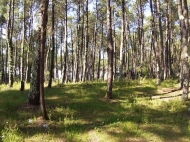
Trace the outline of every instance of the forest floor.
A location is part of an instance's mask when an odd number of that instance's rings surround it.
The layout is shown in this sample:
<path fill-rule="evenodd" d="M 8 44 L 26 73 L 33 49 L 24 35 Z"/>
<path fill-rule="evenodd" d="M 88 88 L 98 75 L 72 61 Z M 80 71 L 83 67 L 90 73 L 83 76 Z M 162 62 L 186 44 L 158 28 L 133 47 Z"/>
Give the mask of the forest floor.
<path fill-rule="evenodd" d="M 97 82 L 92 82 L 62 85 L 54 84 L 53 89 L 45 88 L 46 105 L 48 114 L 50 120 L 47 121 L 42 119 L 39 106 L 29 106 L 24 104 L 27 98 L 29 83 L 26 87 L 26 91 L 22 92 L 19 91 L 19 83 L 14 84 L 14 88 L 10 89 L 5 85 L 0 85 L 0 120 L 1 122 L 0 127 L 1 137 L 0 141 L 10 142 L 18 142 L 22 141 L 31 142 L 36 142 L 40 141 L 47 142 L 125 142 L 147 142 L 151 141 L 158 142 L 186 142 L 190 141 L 190 113 L 189 109 L 190 105 L 190 101 L 184 102 L 181 101 L 181 96 L 182 90 L 178 90 L 178 85 L 175 80 L 167 80 L 163 82 L 158 86 L 155 85 L 155 80 L 133 80 L 115 81 L 113 85 L 113 99 L 109 100 L 105 99 L 106 83 L 101 81 Z"/>

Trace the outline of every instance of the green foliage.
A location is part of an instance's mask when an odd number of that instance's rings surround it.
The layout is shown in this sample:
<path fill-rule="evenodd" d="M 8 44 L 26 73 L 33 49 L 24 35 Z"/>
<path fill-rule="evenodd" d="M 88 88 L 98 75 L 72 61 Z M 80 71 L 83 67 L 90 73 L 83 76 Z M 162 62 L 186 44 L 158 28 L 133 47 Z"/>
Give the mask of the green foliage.
<path fill-rule="evenodd" d="M 183 105 L 182 101 L 176 100 L 171 100 L 168 102 L 162 102 L 160 107 L 161 111 L 162 109 L 164 113 L 165 111 L 169 112 L 177 112 L 181 110 L 179 109 L 181 109 Z"/>
<path fill-rule="evenodd" d="M 178 81 L 177 82 L 177 78 L 176 80 L 172 79 L 167 79 L 169 80 L 166 80 L 162 82 L 161 83 L 160 87 L 169 87 L 167 88 L 171 87 L 174 87 Z"/>
<path fill-rule="evenodd" d="M 188 122 L 187 131 L 188 136 L 190 133 L 190 119 Z"/>
<path fill-rule="evenodd" d="M 24 142 L 24 139 L 21 132 L 18 128 L 17 124 L 9 124 L 9 122 L 7 122 L 4 128 L 1 132 L 1 137 L 3 142 Z"/>

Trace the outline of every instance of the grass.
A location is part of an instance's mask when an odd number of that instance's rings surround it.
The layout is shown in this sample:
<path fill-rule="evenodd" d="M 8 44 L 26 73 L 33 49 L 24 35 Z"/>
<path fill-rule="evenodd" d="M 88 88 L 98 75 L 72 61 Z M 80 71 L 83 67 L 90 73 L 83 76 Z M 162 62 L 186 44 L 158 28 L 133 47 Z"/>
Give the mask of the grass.
<path fill-rule="evenodd" d="M 132 81 L 128 80 L 119 81 L 115 81 L 113 85 L 113 100 L 108 100 L 104 99 L 106 87 L 106 83 L 101 81 L 97 82 L 92 82 L 73 84 L 68 84 L 63 86 L 55 85 L 51 89 L 45 88 L 45 95 L 47 109 L 50 120 L 46 121 L 42 120 L 40 111 L 38 107 L 25 107 L 24 103 L 26 100 L 29 87 L 28 83 L 26 87 L 26 91 L 22 92 L 19 91 L 19 83 L 14 83 L 14 88 L 10 89 L 5 85 L 0 85 L 0 121 L 1 141 L 7 142 L 11 141 L 19 142 L 23 141 L 30 142 L 36 142 L 41 141 L 46 142 L 114 142 L 137 141 L 153 141 L 157 142 L 174 141 L 178 141 L 183 142 L 190 141 L 190 112 L 188 112 L 189 102 L 185 104 L 175 97 L 170 100 L 164 101 L 162 99 L 150 100 L 150 96 L 158 95 L 157 90 L 164 88 L 173 87 L 176 85 L 174 80 L 168 80 L 164 82 L 159 86 L 155 86 L 155 80 L 144 79 Z"/>

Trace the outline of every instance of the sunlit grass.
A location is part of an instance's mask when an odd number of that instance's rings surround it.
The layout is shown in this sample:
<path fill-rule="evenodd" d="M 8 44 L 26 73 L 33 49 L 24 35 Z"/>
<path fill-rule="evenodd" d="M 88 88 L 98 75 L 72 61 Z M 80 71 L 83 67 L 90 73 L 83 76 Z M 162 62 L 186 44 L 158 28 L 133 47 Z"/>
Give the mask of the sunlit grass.
<path fill-rule="evenodd" d="M 129 80 L 115 81 L 113 85 L 113 100 L 106 100 L 104 97 L 106 90 L 106 82 L 101 81 L 81 83 L 70 83 L 62 86 L 58 85 L 54 82 L 53 88 L 45 88 L 46 105 L 50 121 L 45 121 L 41 119 L 41 113 L 38 107 L 25 108 L 24 104 L 28 94 L 29 84 L 26 84 L 26 91 L 22 92 L 19 91 L 20 87 L 20 83 L 15 83 L 13 88 L 10 89 L 7 85 L 0 85 L 0 110 L 1 114 L 0 119 L 1 140 L 4 141 L 37 141 L 58 142 L 56 141 L 93 142 L 104 141 L 109 142 L 132 141 L 153 141 L 157 142 L 172 141 L 190 141 L 190 112 L 188 112 L 188 101 L 186 105 L 178 99 L 174 99 L 166 101 L 160 99 L 150 100 L 150 96 L 157 95 L 157 89 L 164 87 L 176 87 L 176 81 L 168 80 L 164 82 L 159 86 L 156 87 L 155 80 L 147 79 L 142 79 L 133 81 Z"/>

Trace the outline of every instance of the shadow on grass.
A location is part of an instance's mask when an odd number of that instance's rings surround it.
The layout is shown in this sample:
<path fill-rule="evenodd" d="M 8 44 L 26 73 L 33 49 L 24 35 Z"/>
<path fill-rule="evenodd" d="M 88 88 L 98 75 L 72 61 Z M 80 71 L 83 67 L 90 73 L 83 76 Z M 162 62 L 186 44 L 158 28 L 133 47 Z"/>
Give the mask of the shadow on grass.
<path fill-rule="evenodd" d="M 164 103 L 148 100 L 142 100 L 150 95 L 155 94 L 156 90 L 154 87 L 140 86 L 135 87 L 126 83 L 115 83 L 113 90 L 113 100 L 108 100 L 104 99 L 106 87 L 106 83 L 85 83 L 83 84 L 75 84 L 65 85 L 62 87 L 56 86 L 50 89 L 49 88 L 45 88 L 46 104 L 50 121 L 41 123 L 42 124 L 34 123 L 32 124 L 27 122 L 30 118 L 35 119 L 40 116 L 40 112 L 37 110 L 32 111 L 18 110 L 17 104 L 9 105 L 20 97 L 19 102 L 25 101 L 26 91 L 23 96 L 18 93 L 20 91 L 4 91 L 0 97 L 4 98 L 4 104 L 0 105 L 1 111 L 5 106 L 5 110 L 12 112 L 12 116 L 7 116 L 10 114 L 3 115 L 3 119 L 9 119 L 10 117 L 15 120 L 23 134 L 27 138 L 31 138 L 37 135 L 50 135 L 55 139 L 62 137 L 67 141 L 91 141 L 92 134 L 98 135 L 94 140 L 104 139 L 103 140 L 113 139 L 113 141 L 132 141 L 136 140 L 141 141 L 185 141 L 189 139 L 188 122 L 190 115 L 187 111 L 187 106 L 180 104 L 178 105 L 174 102 L 168 103 Z M 6 98 L 8 93 L 11 98 L 13 93 L 17 93 L 16 97 L 12 99 Z M 48 129 L 43 127 L 44 123 L 49 123 Z M 7 100 L 10 100 L 10 104 L 6 105 Z M 161 105 L 155 106 L 153 104 L 161 103 Z M 81 137 L 88 137 L 84 140 Z"/>

